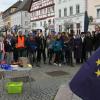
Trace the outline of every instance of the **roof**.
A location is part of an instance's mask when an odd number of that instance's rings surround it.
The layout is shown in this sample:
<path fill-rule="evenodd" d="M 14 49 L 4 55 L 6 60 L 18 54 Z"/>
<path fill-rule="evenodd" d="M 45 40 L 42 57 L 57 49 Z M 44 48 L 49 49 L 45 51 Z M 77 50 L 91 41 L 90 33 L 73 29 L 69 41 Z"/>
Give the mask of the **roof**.
<path fill-rule="evenodd" d="M 31 7 L 32 0 L 23 0 L 23 2 L 21 3 L 16 11 L 16 12 L 21 11 L 29 11 L 30 5 Z"/>
<path fill-rule="evenodd" d="M 22 1 L 20 0 L 18 1 L 14 4 L 8 8 L 8 9 L 3 12 L 3 17 L 5 17 L 15 13 L 19 11 L 29 11 L 31 4 L 33 0 L 24 0 Z M 15 8 L 17 9 L 13 12 L 10 12 L 11 8 Z"/>
<path fill-rule="evenodd" d="M 12 8 L 18 8 L 18 6 L 23 2 L 20 0 L 18 1 L 11 6 L 2 13 L 4 13 L 11 9 Z"/>

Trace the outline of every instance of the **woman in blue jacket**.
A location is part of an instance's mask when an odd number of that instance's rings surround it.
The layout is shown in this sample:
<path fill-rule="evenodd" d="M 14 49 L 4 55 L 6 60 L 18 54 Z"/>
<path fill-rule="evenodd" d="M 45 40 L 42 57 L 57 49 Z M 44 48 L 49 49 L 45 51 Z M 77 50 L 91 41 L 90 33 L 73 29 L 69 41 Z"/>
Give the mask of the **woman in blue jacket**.
<path fill-rule="evenodd" d="M 53 49 L 55 57 L 54 61 L 54 65 L 57 65 L 57 63 L 60 67 L 61 65 L 61 55 L 62 47 L 61 42 L 59 37 L 57 37 L 57 38 L 53 43 Z"/>

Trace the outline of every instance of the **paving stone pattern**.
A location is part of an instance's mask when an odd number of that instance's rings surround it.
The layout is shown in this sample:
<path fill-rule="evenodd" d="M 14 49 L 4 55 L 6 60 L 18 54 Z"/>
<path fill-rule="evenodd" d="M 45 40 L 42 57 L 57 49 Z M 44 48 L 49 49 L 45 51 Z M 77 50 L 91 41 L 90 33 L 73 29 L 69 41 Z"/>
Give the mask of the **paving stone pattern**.
<path fill-rule="evenodd" d="M 52 100 L 52 99 L 57 92 L 59 88 L 61 85 L 66 83 L 68 85 L 69 82 L 73 76 L 77 71 L 79 68 L 79 66 L 72 67 L 68 66 L 64 66 L 60 67 L 56 66 L 47 66 L 49 65 L 45 66 L 44 65 L 40 68 L 34 67 L 31 72 L 31 77 L 36 81 L 32 81 L 31 84 L 32 84 L 31 89 L 30 91 L 30 84 L 27 82 L 24 83 L 23 89 L 23 93 L 21 94 L 7 94 L 6 90 L 4 91 L 2 91 L 2 83 L 0 79 L 0 100 Z M 46 74 L 46 72 L 58 71 L 60 71 L 58 70 L 63 71 L 67 73 L 69 73 L 69 74 L 58 76 L 60 77 L 56 76 L 58 77 L 53 77 Z M 80 100 L 77 96 L 73 96 L 73 100 Z M 18 72 L 17 74 L 19 74 Z M 22 77 L 21 75 L 20 77 Z"/>

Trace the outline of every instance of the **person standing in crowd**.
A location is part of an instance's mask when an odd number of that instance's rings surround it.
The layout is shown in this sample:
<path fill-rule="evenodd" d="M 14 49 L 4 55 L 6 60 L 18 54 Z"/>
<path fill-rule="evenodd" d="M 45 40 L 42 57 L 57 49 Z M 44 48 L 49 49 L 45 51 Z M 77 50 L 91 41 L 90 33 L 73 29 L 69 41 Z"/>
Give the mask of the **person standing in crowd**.
<path fill-rule="evenodd" d="M 58 34 L 53 44 L 54 57 L 54 65 L 58 65 L 61 66 L 61 57 L 62 47 L 59 35 Z"/>
<path fill-rule="evenodd" d="M 61 43 L 62 47 L 61 58 L 62 64 L 64 64 L 64 59 L 65 61 L 64 56 L 64 42 L 65 36 L 65 32 L 62 32 L 60 38 Z"/>
<path fill-rule="evenodd" d="M 36 52 L 37 46 L 35 38 L 35 36 L 31 35 L 30 35 L 28 40 L 27 41 L 27 46 L 29 53 L 28 57 L 30 61 L 30 62 L 32 65 L 33 66 L 36 60 Z"/>
<path fill-rule="evenodd" d="M 16 62 L 18 62 L 18 52 L 16 46 L 16 39 L 17 39 L 14 33 L 12 33 L 13 37 L 12 36 L 12 41 L 13 53 L 13 60 Z"/>
<path fill-rule="evenodd" d="M 7 64 L 11 64 L 11 63 L 13 60 L 13 46 L 12 37 L 9 33 L 9 36 L 8 34 L 4 41 L 5 56 L 6 62 Z"/>
<path fill-rule="evenodd" d="M 41 44 L 42 46 L 41 35 L 40 33 L 37 33 L 36 36 L 37 49 L 36 51 L 37 53 L 37 58 L 36 63 L 37 67 L 40 67 L 41 57 L 41 46 L 42 48 Z"/>
<path fill-rule="evenodd" d="M 96 26 L 95 29 L 96 30 L 95 35 L 95 50 L 99 48 L 100 46 L 100 27 L 98 26 Z"/>
<path fill-rule="evenodd" d="M 18 52 L 18 57 L 23 57 L 24 56 L 25 48 L 25 36 L 21 34 L 23 33 L 20 31 L 19 31 L 17 39 L 16 47 Z"/>
<path fill-rule="evenodd" d="M 47 46 L 46 41 L 46 37 L 43 36 L 43 34 L 42 32 L 40 37 L 41 39 L 41 56 L 43 57 L 43 61 L 45 65 L 46 63 L 46 48 Z"/>
<path fill-rule="evenodd" d="M 85 44 L 84 40 L 85 36 L 85 33 L 83 33 L 85 32 L 81 33 L 82 45 L 82 52 L 81 63 L 85 62 L 86 61 L 86 57 Z"/>
<path fill-rule="evenodd" d="M 69 63 L 71 66 L 75 66 L 73 64 L 73 58 L 72 54 L 74 45 L 74 41 L 73 34 L 69 34 L 68 39 L 69 37 L 68 45 L 69 43 L 69 52 L 70 50 L 69 55 Z"/>
<path fill-rule="evenodd" d="M 86 59 L 87 59 L 91 56 L 93 48 L 93 38 L 91 37 L 91 33 L 89 32 L 88 31 L 84 39 L 85 48 L 86 54 Z"/>
<path fill-rule="evenodd" d="M 77 34 L 76 36 L 75 34 L 74 45 L 74 57 L 76 61 L 76 64 L 80 64 L 82 55 L 82 40 L 79 34 Z"/>
<path fill-rule="evenodd" d="M 52 64 L 53 52 L 53 45 L 54 39 L 53 35 L 49 35 L 47 38 L 47 48 L 48 54 L 49 62 L 50 66 Z"/>
<path fill-rule="evenodd" d="M 64 48 L 65 60 L 65 64 L 66 62 L 69 66 L 70 62 L 70 52 L 69 39 L 67 35 L 64 40 Z"/>
<path fill-rule="evenodd" d="M 4 54 L 5 50 L 4 52 L 4 46 L 3 37 L 0 37 L 0 61 L 3 61 L 4 59 Z"/>

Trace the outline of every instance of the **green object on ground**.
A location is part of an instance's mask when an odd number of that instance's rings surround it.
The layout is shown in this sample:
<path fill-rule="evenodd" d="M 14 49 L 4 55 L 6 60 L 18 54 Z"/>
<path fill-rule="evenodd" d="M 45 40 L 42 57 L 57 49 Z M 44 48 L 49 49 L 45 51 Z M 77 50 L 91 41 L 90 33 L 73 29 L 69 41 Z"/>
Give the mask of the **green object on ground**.
<path fill-rule="evenodd" d="M 22 93 L 23 86 L 23 82 L 8 82 L 6 85 L 7 91 L 10 95 L 11 94 Z"/>

